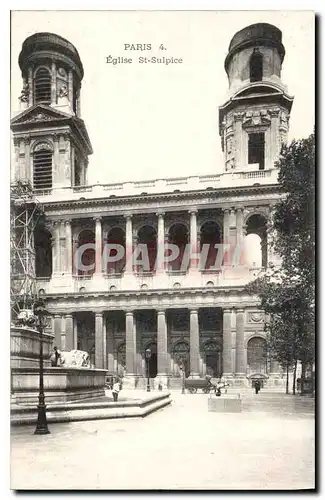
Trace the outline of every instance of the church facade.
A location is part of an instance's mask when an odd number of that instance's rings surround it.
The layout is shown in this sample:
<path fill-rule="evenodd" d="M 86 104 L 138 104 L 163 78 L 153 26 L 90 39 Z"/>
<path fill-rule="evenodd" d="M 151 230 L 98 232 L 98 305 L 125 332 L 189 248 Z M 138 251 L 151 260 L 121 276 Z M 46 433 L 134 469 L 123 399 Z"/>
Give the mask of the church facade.
<path fill-rule="evenodd" d="M 39 294 L 46 297 L 47 306 L 52 313 L 52 329 L 56 345 L 62 350 L 80 349 L 89 352 L 93 365 L 113 373 L 123 373 L 125 382 L 133 387 L 144 386 L 146 374 L 145 349 L 150 348 L 149 374 L 154 384 L 179 388 L 183 369 L 186 376 L 203 377 L 207 374 L 225 377 L 232 385 L 250 385 L 257 376 L 268 386 L 283 383 L 279 365 L 267 356 L 264 328 L 264 313 L 258 308 L 258 298 L 245 293 L 245 286 L 263 268 L 280 263 L 271 246 L 272 236 L 270 228 L 274 206 L 280 197 L 277 181 L 278 172 L 274 164 L 287 137 L 290 112 L 293 101 L 281 79 L 281 69 L 285 54 L 281 31 L 273 25 L 259 23 L 242 29 L 231 40 L 225 64 L 229 82 L 229 98 L 219 109 L 219 130 L 224 158 L 223 171 L 219 174 L 106 184 L 89 185 L 87 181 L 88 160 L 92 147 L 80 110 L 83 67 L 77 49 L 68 41 L 52 33 L 36 33 L 25 40 L 19 58 L 23 81 L 19 112 L 11 121 L 14 151 L 12 182 L 30 182 L 34 195 L 45 211 L 45 220 L 37 226 L 34 236 L 36 281 Z M 261 260 L 255 265 L 249 262 L 248 236 L 257 235 L 261 245 Z"/>

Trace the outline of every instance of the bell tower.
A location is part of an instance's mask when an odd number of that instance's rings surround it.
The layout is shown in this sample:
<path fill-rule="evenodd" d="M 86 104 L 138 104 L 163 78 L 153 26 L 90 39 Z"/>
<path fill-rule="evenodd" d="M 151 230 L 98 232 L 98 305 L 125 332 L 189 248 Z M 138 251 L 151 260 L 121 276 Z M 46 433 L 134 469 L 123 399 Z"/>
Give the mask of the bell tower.
<path fill-rule="evenodd" d="M 259 23 L 248 26 L 236 33 L 230 43 L 228 53 L 225 60 L 225 68 L 229 83 L 229 98 L 225 104 L 219 108 L 219 129 L 224 157 L 225 172 L 238 171 L 264 170 L 274 168 L 274 163 L 277 159 L 283 142 L 287 140 L 290 113 L 293 101 L 281 79 L 281 69 L 285 54 L 285 50 L 282 41 L 282 32 L 276 27 L 266 23 Z"/>
<path fill-rule="evenodd" d="M 25 39 L 19 58 L 19 65 L 22 73 L 23 85 L 20 97 L 20 111 L 11 121 L 14 146 L 14 158 L 12 172 L 12 181 L 29 181 L 36 193 L 47 194 L 54 189 L 72 187 L 87 184 L 88 155 L 92 153 L 91 143 L 84 123 L 81 118 L 80 103 L 80 92 L 83 75 L 83 67 L 77 50 L 70 42 L 58 35 L 50 33 L 37 33 Z"/>

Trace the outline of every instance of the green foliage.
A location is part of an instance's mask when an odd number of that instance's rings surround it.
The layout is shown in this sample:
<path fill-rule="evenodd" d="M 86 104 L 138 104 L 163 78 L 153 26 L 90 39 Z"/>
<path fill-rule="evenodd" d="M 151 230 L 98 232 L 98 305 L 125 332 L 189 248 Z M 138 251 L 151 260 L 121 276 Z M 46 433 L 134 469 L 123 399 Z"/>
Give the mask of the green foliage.
<path fill-rule="evenodd" d="M 315 192 L 315 139 L 313 133 L 309 138 L 297 141 L 292 141 L 290 145 L 283 145 L 278 163 L 280 189 L 283 194 L 281 201 L 276 205 L 273 219 L 274 241 L 274 250 L 281 258 L 281 269 L 270 269 L 247 286 L 247 292 L 260 296 L 260 304 L 268 318 L 265 325 L 268 341 L 268 348 L 271 356 L 275 359 L 285 368 L 294 366 L 298 360 L 304 363 L 313 363 L 315 358 L 314 316 L 315 280 L 315 208 L 314 204 Z"/>

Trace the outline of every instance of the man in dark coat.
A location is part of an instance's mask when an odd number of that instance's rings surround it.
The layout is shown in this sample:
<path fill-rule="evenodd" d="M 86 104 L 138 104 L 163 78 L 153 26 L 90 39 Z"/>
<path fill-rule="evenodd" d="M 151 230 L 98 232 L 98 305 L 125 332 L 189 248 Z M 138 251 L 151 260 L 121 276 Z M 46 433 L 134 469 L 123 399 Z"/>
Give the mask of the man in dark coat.
<path fill-rule="evenodd" d="M 254 384 L 255 390 L 255 394 L 258 394 L 259 390 L 260 392 L 261 386 L 261 385 L 259 381 L 257 379 Z"/>

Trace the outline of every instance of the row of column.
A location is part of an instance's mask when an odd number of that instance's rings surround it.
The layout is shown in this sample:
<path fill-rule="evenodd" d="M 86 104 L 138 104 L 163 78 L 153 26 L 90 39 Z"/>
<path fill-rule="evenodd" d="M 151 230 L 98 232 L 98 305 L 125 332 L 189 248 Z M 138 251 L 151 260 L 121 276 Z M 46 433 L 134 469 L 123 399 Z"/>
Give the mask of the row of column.
<path fill-rule="evenodd" d="M 73 251 L 77 246 L 78 242 L 72 240 L 72 235 L 71 220 L 54 221 L 54 242 L 53 269 L 54 273 L 59 273 L 65 270 L 68 274 L 72 274 L 72 257 Z M 224 209 L 223 239 L 225 243 L 230 245 L 233 250 L 243 243 L 244 237 L 246 233 L 243 221 L 243 208 L 235 209 Z M 196 209 L 189 211 L 190 217 L 190 241 L 192 258 L 190 262 L 190 268 L 196 268 L 199 262 L 199 248 L 197 226 L 197 215 L 198 211 Z M 132 215 L 125 215 L 126 225 L 125 230 L 126 272 L 132 273 L 133 236 Z M 157 243 L 157 250 L 158 260 L 160 267 L 157 271 L 164 271 L 163 259 L 165 248 L 166 234 L 165 236 L 164 212 L 157 213 L 158 220 Z M 101 259 L 103 239 L 102 230 L 102 217 L 95 217 L 95 235 L 96 261 L 95 274 L 101 274 L 102 270 L 102 264 Z M 228 257 L 225 253 L 224 265 L 232 265 L 231 259 L 233 252 L 229 252 Z M 64 233 L 62 232 L 61 223 L 63 223 L 65 228 Z M 65 252 L 61 252 L 64 247 Z"/>
<path fill-rule="evenodd" d="M 110 344 L 106 346 L 106 332 L 105 322 L 103 319 L 104 313 L 96 313 L 95 330 L 96 368 L 108 368 L 106 358 L 106 352 L 113 354 L 113 340 L 109 334 L 107 337 L 107 342 Z M 157 357 L 158 375 L 163 376 L 167 375 L 168 359 L 166 310 L 160 308 L 157 312 Z M 131 376 L 136 374 L 137 354 L 136 327 L 134 315 L 133 311 L 126 311 L 125 341 L 126 345 L 126 374 Z M 237 377 L 246 376 L 245 328 L 245 309 L 236 309 L 236 348 L 235 373 Z M 192 377 L 199 376 L 200 370 L 200 351 L 199 320 L 198 309 L 190 309 L 190 369 Z M 232 328 L 231 321 L 232 309 L 223 309 L 223 372 L 225 376 L 233 376 L 232 357 Z"/>
<path fill-rule="evenodd" d="M 233 363 L 232 352 L 233 348 L 232 335 L 232 309 L 223 309 L 223 375 L 231 377 L 235 373 L 237 378 L 246 377 L 245 320 L 245 309 L 236 309 L 236 332 L 235 355 L 235 370 L 233 370 Z M 105 312 L 96 312 L 95 317 L 95 364 L 96 368 L 108 369 L 113 372 L 114 362 L 114 352 L 113 337 L 111 333 L 106 331 Z M 72 314 L 59 315 L 55 314 L 54 320 L 55 345 L 67 351 L 77 348 L 77 325 Z M 157 356 L 158 376 L 164 376 L 168 374 L 168 359 L 166 310 L 160 309 L 157 313 Z M 133 311 L 125 312 L 126 318 L 125 340 L 126 348 L 126 374 L 131 376 L 136 374 L 137 354 L 136 327 Z M 200 351 L 198 309 L 190 309 L 190 368 L 192 377 L 199 376 L 200 368 Z M 279 373 L 279 366 L 276 361 L 270 360 L 270 373 Z"/>

